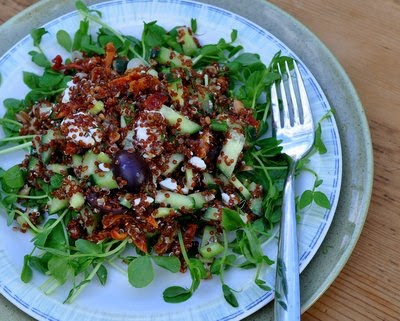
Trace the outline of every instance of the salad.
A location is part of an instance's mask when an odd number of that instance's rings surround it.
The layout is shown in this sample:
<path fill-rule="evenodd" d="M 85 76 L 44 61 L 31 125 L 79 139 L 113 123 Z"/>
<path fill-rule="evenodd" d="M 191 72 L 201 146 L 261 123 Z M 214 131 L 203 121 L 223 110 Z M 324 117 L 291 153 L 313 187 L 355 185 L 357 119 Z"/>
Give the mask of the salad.
<path fill-rule="evenodd" d="M 29 151 L 22 163 L 0 172 L 1 205 L 6 213 L 9 226 L 16 223 L 20 231 L 33 233 L 33 250 L 25 256 L 21 279 L 27 283 L 33 278 L 33 270 L 50 276 L 41 288 L 48 295 L 69 280 L 73 286 L 65 302 L 72 302 L 95 277 L 103 286 L 107 281 L 107 269 L 114 268 L 123 273 L 134 288 L 145 287 L 155 279 L 154 264 L 175 273 L 189 271 L 193 282 L 186 287 L 171 286 L 161 294 L 166 302 L 176 303 L 188 300 L 199 286 L 201 280 L 216 277 L 221 279 L 223 297 L 234 307 L 239 306 L 234 291 L 224 280 L 225 271 L 232 268 L 255 269 L 254 283 L 265 291 L 272 290 L 261 277 L 263 269 L 275 262 L 263 253 L 261 244 L 273 236 L 273 229 L 280 219 L 283 186 L 289 162 L 281 152 L 280 142 L 269 134 L 270 102 L 269 87 L 281 78 L 277 64 L 288 62 L 291 66 L 292 58 L 276 54 L 268 65 L 263 64 L 258 54 L 244 52 L 242 46 L 236 43 L 237 31 L 233 29 L 230 40 L 221 39 L 215 44 L 201 44 L 196 36 L 197 22 L 192 18 L 190 26 L 178 26 L 168 31 L 155 22 L 145 23 L 141 39 L 119 33 L 101 20 L 101 13 L 90 9 L 80 0 L 75 5 L 84 18 L 72 38 L 64 29 L 57 32 L 57 41 L 69 53 L 69 58 L 47 57 L 40 45 L 43 36 L 48 36 L 44 28 L 34 29 L 31 34 L 36 49 L 29 53 L 33 62 L 44 68 L 42 76 L 24 71 L 23 80 L 31 90 L 24 99 L 5 99 L 6 114 L 0 120 L 5 135 L 0 144 L 18 144 L 0 150 L 2 155 L 21 149 Z M 317 174 L 307 167 L 307 158 L 299 164 L 298 170 L 307 170 L 315 176 L 315 185 L 298 199 L 298 208 L 304 208 L 313 203 L 329 209 L 329 200 L 317 189 L 322 183 Z M 317 128 L 314 152 L 325 153 L 319 123 Z M 89 22 L 100 26 L 96 36 L 89 34 Z"/>

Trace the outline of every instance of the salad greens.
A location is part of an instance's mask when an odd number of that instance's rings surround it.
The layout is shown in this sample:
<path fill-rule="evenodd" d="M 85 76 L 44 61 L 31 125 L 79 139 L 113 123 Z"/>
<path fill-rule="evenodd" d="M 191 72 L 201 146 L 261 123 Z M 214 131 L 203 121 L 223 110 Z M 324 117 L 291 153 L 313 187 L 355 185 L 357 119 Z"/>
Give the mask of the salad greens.
<path fill-rule="evenodd" d="M 56 171 L 49 181 L 39 180 L 37 188 L 26 188 L 28 172 L 18 165 L 0 171 L 0 205 L 6 214 L 8 226 L 16 219 L 21 226 L 32 231 L 33 250 L 23 258 L 22 281 L 26 283 L 32 280 L 34 270 L 49 277 L 40 288 L 48 295 L 67 282 L 72 281 L 72 287 L 65 301 L 72 302 L 95 277 L 103 285 L 107 284 L 108 268 L 112 267 L 126 275 L 130 284 L 137 288 L 145 287 L 155 279 L 154 264 L 175 274 L 186 267 L 189 271 L 192 281 L 189 287 L 170 286 L 161 294 L 166 302 L 177 303 L 188 300 L 198 288 L 201 280 L 207 279 L 213 274 L 221 279 L 221 292 L 228 303 L 234 307 L 240 306 L 234 291 L 224 280 L 224 273 L 231 268 L 255 269 L 254 283 L 265 292 L 272 290 L 262 278 L 263 270 L 275 263 L 263 253 L 262 244 L 274 235 L 274 228 L 280 220 L 283 187 L 288 167 L 288 160 L 281 152 L 280 141 L 267 135 L 270 112 L 270 86 L 281 79 L 277 65 L 287 62 L 292 69 L 292 58 L 283 56 L 278 52 L 268 65 L 264 64 L 258 54 L 244 52 L 242 46 L 235 43 L 239 36 L 237 30 L 233 30 L 229 40 L 221 39 L 216 43 L 188 48 L 186 42 L 180 40 L 180 26 L 168 31 L 154 21 L 145 23 L 141 39 L 121 34 L 101 20 L 101 12 L 89 9 L 82 1 L 76 1 L 76 7 L 83 18 L 74 36 L 63 30 L 59 30 L 56 35 L 58 44 L 71 54 L 70 63 L 74 60 L 72 56 L 82 52 L 87 57 L 106 55 L 107 44 L 113 43 L 117 56 L 131 60 L 137 58 L 143 66 L 153 66 L 155 60 L 160 59 L 160 48 L 167 48 L 170 57 L 179 54 L 190 60 L 194 69 L 198 70 L 214 64 L 224 66 L 224 75 L 230 79 L 229 95 L 237 104 L 237 108 L 251 109 L 256 120 L 260 122 L 259 129 L 249 124 L 244 128 L 245 146 L 242 157 L 247 167 L 231 177 L 222 176 L 218 179 L 242 185 L 239 189 L 245 199 L 244 182 L 260 185 L 264 192 L 263 197 L 251 199 L 251 208 L 256 219 L 247 220 L 243 207 L 245 200 L 230 208 L 223 208 L 219 228 L 222 240 L 217 249 L 212 242 L 204 246 L 206 250 L 219 253 L 210 259 L 187 250 L 184 241 L 184 231 L 178 230 L 178 247 L 182 257 L 182 263 L 177 256 L 159 256 L 152 252 L 145 253 L 136 247 L 137 256 L 123 256 L 124 251 L 135 248 L 129 240 L 105 239 L 96 243 L 82 238 L 75 240 L 68 234 L 67 224 L 78 217 L 79 208 L 64 206 L 47 217 L 39 215 L 53 197 L 54 192 L 60 189 L 65 178 L 62 170 Z M 41 75 L 29 72 L 23 72 L 23 81 L 31 89 L 24 99 L 6 99 L 3 103 L 7 111 L 0 120 L 5 137 L 0 140 L 1 145 L 18 144 L 0 150 L 0 155 L 22 149 L 31 150 L 35 135 L 29 134 L 20 136 L 20 130 L 24 125 L 24 117 L 35 103 L 43 102 L 42 109 L 50 108 L 67 88 L 73 76 L 61 69 L 57 56 L 52 62 L 48 60 L 40 45 L 43 36 L 50 36 L 43 27 L 31 32 L 35 50 L 28 52 L 33 62 L 44 69 Z M 311 189 L 307 189 L 297 200 L 298 209 L 305 209 L 313 203 L 328 210 L 331 205 L 329 199 L 319 188 L 323 182 L 315 171 L 308 167 L 310 157 L 315 153 L 323 154 L 328 151 L 322 140 L 321 122 L 331 115 L 327 114 L 317 125 L 313 150 L 308 157 L 298 163 L 297 172 L 307 172 L 314 176 L 315 181 Z M 227 119 L 210 119 L 210 127 L 213 132 L 225 134 L 231 130 L 231 125 Z M 90 23 L 100 26 L 96 38 L 88 32 Z M 166 70 L 170 85 L 180 82 L 170 70 Z M 190 19 L 191 33 L 196 34 L 198 21 Z M 228 233 L 234 234 L 233 241 L 228 241 Z M 132 119 L 126 116 L 123 121 L 128 124 Z M 116 263 L 122 260 L 127 266 Z M 247 184 L 247 189 L 251 191 L 251 184 Z M 31 163 L 32 167 L 41 165 Z M 179 220 L 186 220 L 184 215 Z"/>

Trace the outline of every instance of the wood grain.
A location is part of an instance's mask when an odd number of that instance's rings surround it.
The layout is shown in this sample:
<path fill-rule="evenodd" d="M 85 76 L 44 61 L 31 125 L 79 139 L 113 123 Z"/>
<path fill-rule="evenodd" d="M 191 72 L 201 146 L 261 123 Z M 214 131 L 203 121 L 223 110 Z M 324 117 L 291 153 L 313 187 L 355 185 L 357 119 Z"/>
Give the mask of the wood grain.
<path fill-rule="evenodd" d="M 400 257 L 399 253 L 400 233 L 400 128 L 400 69 L 398 61 L 400 54 L 400 0 L 270 0 L 275 4 L 294 16 L 314 32 L 330 49 L 338 58 L 351 78 L 362 100 L 370 125 L 374 148 L 375 166 L 375 178 L 372 202 L 366 224 L 360 239 L 348 263 L 340 275 L 329 289 L 301 318 L 306 321 L 355 320 L 400 320 Z M 35 2 L 31 0 L 0 0 L 0 23 L 5 21 L 27 6 Z"/>

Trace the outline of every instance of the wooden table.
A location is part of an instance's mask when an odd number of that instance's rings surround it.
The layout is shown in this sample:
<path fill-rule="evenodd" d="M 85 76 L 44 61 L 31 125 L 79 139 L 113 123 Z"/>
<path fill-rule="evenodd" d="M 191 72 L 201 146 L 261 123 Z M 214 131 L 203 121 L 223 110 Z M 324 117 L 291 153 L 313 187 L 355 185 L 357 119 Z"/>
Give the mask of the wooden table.
<path fill-rule="evenodd" d="M 331 50 L 338 58 L 351 78 L 363 102 L 369 121 L 374 146 L 375 168 L 375 178 L 372 202 L 366 223 L 360 239 L 349 261 L 340 275 L 329 289 L 303 316 L 303 320 L 400 320 L 400 148 L 400 39 L 400 0 L 272 0 L 272 2 L 294 16 L 314 32 Z M 0 22 L 2 23 L 35 1 L 31 0 L 0 0 Z"/>

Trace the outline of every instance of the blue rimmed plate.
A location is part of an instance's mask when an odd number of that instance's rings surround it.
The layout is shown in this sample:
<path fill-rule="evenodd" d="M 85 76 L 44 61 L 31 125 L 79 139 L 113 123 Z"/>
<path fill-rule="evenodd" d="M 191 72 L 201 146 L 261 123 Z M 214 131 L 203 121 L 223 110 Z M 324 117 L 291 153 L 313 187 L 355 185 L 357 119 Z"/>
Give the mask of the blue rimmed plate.
<path fill-rule="evenodd" d="M 158 269 L 156 281 L 145 289 L 134 289 L 128 283 L 126 277 L 111 269 L 107 285 L 103 287 L 93 282 L 71 306 L 61 304 L 68 293 L 68 284 L 60 289 L 51 297 L 45 296 L 38 287 L 45 281 L 38 273 L 30 284 L 23 284 L 19 279 L 23 256 L 31 250 L 30 235 L 16 233 L 6 225 L 6 221 L 3 215 L 0 220 L 0 289 L 2 293 L 23 310 L 38 319 L 49 320 L 80 320 L 84 319 L 109 320 L 219 320 L 240 319 L 252 313 L 273 299 L 273 292 L 263 292 L 253 284 L 254 270 L 231 270 L 226 275 L 226 282 L 235 289 L 240 290 L 237 294 L 240 307 L 235 309 L 226 303 L 221 293 L 219 279 L 202 282 L 199 289 L 188 302 L 175 305 L 165 303 L 162 298 L 163 289 L 171 285 L 179 285 L 186 286 L 190 283 L 188 275 L 175 275 Z M 232 29 L 237 29 L 239 33 L 238 41 L 249 52 L 258 52 L 266 63 L 280 49 L 284 55 L 290 55 L 297 58 L 283 43 L 266 31 L 249 21 L 237 15 L 213 6 L 187 1 L 156 0 L 152 1 L 143 0 L 131 1 L 126 0 L 101 3 L 92 7 L 103 12 L 103 18 L 107 23 L 126 34 L 131 34 L 138 37 L 141 33 L 144 21 L 157 20 L 159 24 L 167 28 L 190 23 L 190 18 L 196 18 L 198 22 L 198 31 L 200 42 L 204 44 L 217 41 L 221 37 L 228 39 Z M 326 154 L 313 156 L 309 165 L 325 182 L 318 188 L 327 194 L 333 207 L 329 211 L 313 205 L 303 212 L 298 227 L 300 267 L 302 271 L 315 254 L 328 230 L 333 217 L 339 196 L 342 165 L 341 149 L 337 128 L 333 118 L 328 118 L 323 122 L 322 136 L 328 150 Z M 30 62 L 30 57 L 27 53 L 33 49 L 30 37 L 25 37 L 0 58 L 0 68 L 4 82 L 0 89 L 0 102 L 9 97 L 22 98 L 29 89 L 22 83 L 22 70 L 37 72 L 41 71 Z M 43 38 L 42 47 L 48 56 L 52 57 L 60 53 L 67 54 L 55 41 L 56 30 L 63 29 L 73 33 L 77 28 L 80 17 L 75 11 L 49 22 L 44 26 L 51 34 Z M 318 122 L 330 107 L 320 87 L 305 65 L 300 61 L 299 66 L 305 81 L 313 112 L 314 121 Z M 297 180 L 298 195 L 306 189 L 312 188 L 313 177 L 304 172 Z M 16 154 L 11 157 L 1 157 L 0 162 L 1 167 L 6 168 L 20 161 L 23 155 Z M 264 252 L 272 258 L 276 256 L 276 238 L 264 244 Z M 263 271 L 265 280 L 272 286 L 274 282 L 274 266 Z"/>

